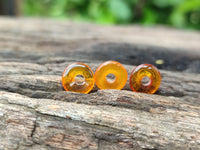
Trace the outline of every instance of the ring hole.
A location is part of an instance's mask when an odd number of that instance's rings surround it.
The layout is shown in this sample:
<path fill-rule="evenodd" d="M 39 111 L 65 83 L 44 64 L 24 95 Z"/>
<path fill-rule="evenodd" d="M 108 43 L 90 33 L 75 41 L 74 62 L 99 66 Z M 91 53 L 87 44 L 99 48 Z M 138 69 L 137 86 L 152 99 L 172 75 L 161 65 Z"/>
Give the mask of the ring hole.
<path fill-rule="evenodd" d="M 77 85 L 84 85 L 85 83 L 85 77 L 82 75 L 76 75 L 74 80 Z"/>
<path fill-rule="evenodd" d="M 106 76 L 106 80 L 110 83 L 112 83 L 116 80 L 116 76 L 113 74 L 111 73 Z"/>
<path fill-rule="evenodd" d="M 147 76 L 146 76 L 142 78 L 141 82 L 143 86 L 149 86 L 151 83 L 151 79 Z"/>

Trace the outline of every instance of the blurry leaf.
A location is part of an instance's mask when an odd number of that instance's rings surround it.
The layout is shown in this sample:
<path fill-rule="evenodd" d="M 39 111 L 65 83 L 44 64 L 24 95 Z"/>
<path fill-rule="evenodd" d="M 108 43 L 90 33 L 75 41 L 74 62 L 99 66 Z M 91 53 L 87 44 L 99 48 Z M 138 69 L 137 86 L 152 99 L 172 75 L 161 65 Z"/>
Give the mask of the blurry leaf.
<path fill-rule="evenodd" d="M 74 3 L 75 5 L 79 5 L 84 3 L 86 1 L 84 0 L 65 0 L 66 2 L 69 1 L 70 3 Z"/>
<path fill-rule="evenodd" d="M 115 23 L 115 17 L 106 9 L 101 9 L 100 12 L 100 14 L 96 21 L 97 23 L 106 24 L 111 23 Z"/>
<path fill-rule="evenodd" d="M 96 1 L 92 1 L 89 6 L 88 11 L 89 15 L 92 17 L 96 19 L 100 16 L 100 3 Z"/>
<path fill-rule="evenodd" d="M 55 17 L 55 16 L 59 17 L 64 16 L 65 11 L 65 7 L 67 3 L 67 1 L 65 0 L 55 0 L 54 3 L 51 8 L 49 12 L 49 15 Z"/>
<path fill-rule="evenodd" d="M 194 24 L 200 24 L 200 9 L 199 11 L 195 11 L 192 13 L 191 13 L 190 17 L 190 21 Z"/>
<path fill-rule="evenodd" d="M 187 22 L 186 24 L 186 18 L 187 18 L 186 14 L 189 12 L 199 9 L 200 9 L 200 0 L 186 0 L 175 8 L 171 16 L 170 17 L 171 22 L 174 26 L 178 27 L 182 27 L 186 26 Z"/>
<path fill-rule="evenodd" d="M 143 24 L 147 25 L 151 25 L 156 23 L 157 21 L 157 17 L 156 12 L 151 10 L 152 9 L 146 8 L 144 11 L 144 16 L 142 22 Z"/>
<path fill-rule="evenodd" d="M 177 27 L 184 27 L 186 23 L 186 21 L 184 15 L 185 14 L 179 13 L 174 13 L 173 15 L 172 13 L 171 20 L 172 24 Z"/>
<path fill-rule="evenodd" d="M 23 9 L 24 15 L 31 16 L 41 16 L 59 18 L 72 19 L 72 20 L 96 22 L 102 24 L 118 24 L 138 22 L 145 25 L 160 24 L 169 24 L 176 27 L 192 28 L 196 29 L 200 29 L 200 0 L 23 0 Z"/>
<path fill-rule="evenodd" d="M 174 6 L 179 4 L 185 0 L 153 0 L 153 3 L 157 6 L 162 8 L 163 7 Z"/>
<path fill-rule="evenodd" d="M 169 6 L 169 4 L 168 0 L 153 0 L 154 4 L 160 7 L 164 7 Z"/>
<path fill-rule="evenodd" d="M 125 0 L 109 0 L 108 3 L 108 7 L 111 13 L 118 19 L 122 21 L 126 21 L 130 19 L 131 17 L 131 10 L 129 6 Z"/>
<path fill-rule="evenodd" d="M 115 18 L 109 11 L 105 6 L 104 8 L 105 4 L 104 2 L 102 3 L 101 3 L 97 1 L 92 1 L 90 6 L 88 10 L 89 11 L 89 15 L 96 20 L 95 21 L 95 22 L 100 23 L 113 23 L 115 22 Z"/>
<path fill-rule="evenodd" d="M 174 6 L 178 5 L 184 2 L 186 0 L 168 0 L 169 5 Z"/>
<path fill-rule="evenodd" d="M 137 3 L 139 3 L 137 2 L 141 0 L 129 0 L 130 4 L 134 4 L 135 5 Z"/>
<path fill-rule="evenodd" d="M 192 11 L 193 10 L 200 9 L 200 0 L 185 0 L 184 2 L 179 5 L 175 11 L 177 10 L 177 11 L 185 13 L 184 12 Z"/>

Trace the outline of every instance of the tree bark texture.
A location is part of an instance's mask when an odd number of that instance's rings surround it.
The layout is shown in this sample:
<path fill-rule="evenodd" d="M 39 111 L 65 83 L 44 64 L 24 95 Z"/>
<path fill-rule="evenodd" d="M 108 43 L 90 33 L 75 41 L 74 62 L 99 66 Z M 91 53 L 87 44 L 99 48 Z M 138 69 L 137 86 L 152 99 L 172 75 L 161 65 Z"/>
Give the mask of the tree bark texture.
<path fill-rule="evenodd" d="M 84 24 L 61 21 L 56 21 L 45 19 L 28 19 L 20 18 L 16 19 L 6 18 L 0 18 L 0 149 L 7 150 L 26 150 L 73 149 L 116 150 L 120 149 L 151 150 L 169 150 L 178 149 L 185 150 L 189 149 L 196 150 L 200 149 L 200 41 L 200 32 L 176 30 L 165 27 L 154 27 L 148 28 L 137 26 L 102 26 L 91 24 Z M 148 94 L 138 93 L 131 91 L 128 82 L 122 90 L 100 90 L 96 87 L 88 94 L 83 94 L 64 91 L 61 82 L 61 75 L 66 66 L 74 62 L 80 62 L 88 64 L 94 72 L 99 64 L 107 60 L 116 60 L 123 63 L 129 75 L 135 66 L 144 63 L 150 63 L 155 65 L 161 70 L 162 82 L 160 88 L 155 94 Z M 155 63 L 159 60 L 162 60 L 162 64 Z"/>

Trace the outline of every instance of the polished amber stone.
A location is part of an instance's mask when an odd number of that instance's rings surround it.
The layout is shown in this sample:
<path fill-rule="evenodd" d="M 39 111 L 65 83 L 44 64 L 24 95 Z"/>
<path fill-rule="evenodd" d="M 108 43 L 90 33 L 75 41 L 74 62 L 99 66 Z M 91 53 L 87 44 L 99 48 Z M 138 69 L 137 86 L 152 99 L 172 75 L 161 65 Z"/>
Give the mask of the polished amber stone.
<path fill-rule="evenodd" d="M 62 75 L 62 82 L 63 86 L 66 91 L 70 91 L 74 92 L 83 93 L 87 94 L 88 93 L 93 89 L 94 85 L 94 76 L 93 72 L 86 64 L 80 63 L 74 63 L 70 65 L 69 65 L 64 71 Z"/>
<path fill-rule="evenodd" d="M 125 85 L 127 81 L 128 75 L 126 70 L 123 65 L 116 61 L 107 61 L 103 63 L 102 63 L 97 69 L 95 73 L 95 82 L 99 89 L 122 89 Z M 114 77 L 114 79 L 108 78 L 109 75 L 113 75 Z"/>
<path fill-rule="evenodd" d="M 160 85 L 161 81 L 161 76 L 159 70 L 154 66 L 150 64 L 144 64 L 137 66 L 131 73 L 129 81 L 131 89 L 136 92 L 148 93 L 151 94 L 155 93 L 158 89 Z"/>

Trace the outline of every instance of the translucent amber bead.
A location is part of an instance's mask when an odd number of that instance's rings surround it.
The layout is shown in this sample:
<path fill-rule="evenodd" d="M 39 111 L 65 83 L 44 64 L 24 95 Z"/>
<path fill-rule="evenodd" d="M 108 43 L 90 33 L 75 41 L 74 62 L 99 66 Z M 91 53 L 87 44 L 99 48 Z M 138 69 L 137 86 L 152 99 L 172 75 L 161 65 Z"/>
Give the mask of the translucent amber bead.
<path fill-rule="evenodd" d="M 70 65 L 64 70 L 64 71 L 62 75 L 62 82 L 63 86 L 66 91 L 71 91 L 80 93 L 84 93 L 86 94 L 90 92 L 93 88 L 94 84 L 94 75 L 92 70 L 86 65 L 82 63 L 74 63 Z"/>
<path fill-rule="evenodd" d="M 128 75 L 126 70 L 123 66 L 123 65 L 118 62 L 114 61 L 108 61 L 103 63 L 97 68 L 97 69 L 95 73 L 95 82 L 98 87 L 98 88 L 103 89 L 122 89 L 125 85 L 127 81 Z M 109 75 L 114 77 L 113 78 L 112 80 L 111 76 L 109 79 Z"/>
<path fill-rule="evenodd" d="M 130 81 L 130 86 L 132 90 L 136 92 L 140 92 L 152 94 L 156 92 L 158 89 L 160 85 L 161 81 L 161 76 L 159 70 L 154 66 L 150 64 L 144 64 L 137 66 L 131 73 L 129 83 Z"/>

